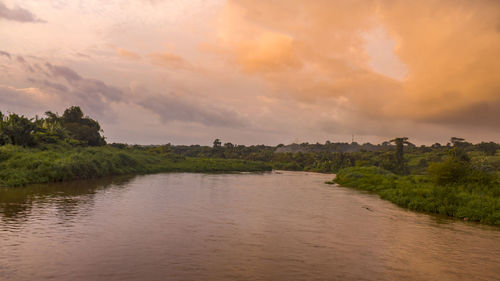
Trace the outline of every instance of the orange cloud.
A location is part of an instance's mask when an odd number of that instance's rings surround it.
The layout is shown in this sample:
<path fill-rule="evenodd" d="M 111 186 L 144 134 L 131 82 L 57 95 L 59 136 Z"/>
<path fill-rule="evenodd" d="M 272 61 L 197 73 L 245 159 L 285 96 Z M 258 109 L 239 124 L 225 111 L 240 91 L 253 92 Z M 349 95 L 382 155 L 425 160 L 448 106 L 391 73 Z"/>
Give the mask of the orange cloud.
<path fill-rule="evenodd" d="M 127 59 L 131 59 L 136 60 L 141 58 L 141 56 L 131 51 L 121 48 L 116 48 L 115 50 L 117 55 L 119 56 Z"/>
<path fill-rule="evenodd" d="M 482 119 L 499 120 L 500 111 L 494 108 L 500 104 L 500 61 L 497 57 L 500 49 L 500 38 L 498 30 L 500 15 L 500 2 L 496 1 L 395 1 L 301 1 L 297 0 L 277 1 L 261 1 L 242 0 L 228 2 L 221 14 L 217 36 L 218 45 L 238 68 L 266 80 L 277 95 L 289 95 L 302 101 L 324 103 L 330 100 L 346 99 L 352 110 L 367 116 L 379 118 L 399 118 L 422 122 L 468 123 L 474 125 L 492 125 Z M 374 30 L 384 30 L 395 44 L 389 48 L 400 62 L 388 61 L 387 68 L 405 66 L 408 74 L 400 81 L 376 72 L 371 62 L 377 51 L 367 52 L 365 36 Z M 476 114 L 481 111 L 483 118 L 467 117 L 462 114 Z M 379 57 L 388 57 L 386 51 L 382 49 Z"/>
<path fill-rule="evenodd" d="M 157 65 L 175 69 L 191 69 L 192 65 L 182 57 L 173 53 L 169 52 L 164 52 L 160 53 L 153 53 L 149 55 L 150 59 L 152 63 Z"/>
<path fill-rule="evenodd" d="M 500 1 L 441 1 L 433 4 L 427 1 L 409 2 L 382 2 L 379 11 L 387 29 L 397 42 L 396 53 L 409 69 L 408 79 L 404 83 L 405 90 L 399 114 L 425 120 L 439 120 L 446 115 L 451 115 L 463 121 L 463 117 L 458 117 L 479 105 L 498 104 L 500 100 L 500 61 L 497 54 L 500 49 L 500 35 L 496 29 L 500 18 Z M 492 114 L 490 118 L 500 119 L 500 111 L 496 110 L 496 114 Z M 472 123 L 481 124 L 481 120 L 474 121 L 474 117 L 470 115 Z"/>
<path fill-rule="evenodd" d="M 243 41 L 239 47 L 237 57 L 238 62 L 247 72 L 261 72 L 274 71 L 288 68 L 289 67 L 295 68 L 300 67 L 301 63 L 300 62 L 294 53 L 293 46 L 293 39 L 288 36 L 281 34 L 268 32 L 264 32 L 255 40 L 251 40 Z"/>

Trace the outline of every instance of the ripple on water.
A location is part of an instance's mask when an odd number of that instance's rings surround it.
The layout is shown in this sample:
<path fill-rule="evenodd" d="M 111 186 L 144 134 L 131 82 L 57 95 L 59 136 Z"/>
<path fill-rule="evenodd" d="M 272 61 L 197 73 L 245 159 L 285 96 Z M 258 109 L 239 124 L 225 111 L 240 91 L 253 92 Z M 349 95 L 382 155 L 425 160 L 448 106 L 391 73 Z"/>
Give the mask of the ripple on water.
<path fill-rule="evenodd" d="M 322 184 L 332 176 L 312 173 L 281 172 L 262 174 L 209 175 L 178 173 L 52 184 L 0 191 L 0 280 L 265 280 L 495 280 L 500 274 L 500 231 L 496 228 L 405 211 L 373 195 L 346 188 Z"/>

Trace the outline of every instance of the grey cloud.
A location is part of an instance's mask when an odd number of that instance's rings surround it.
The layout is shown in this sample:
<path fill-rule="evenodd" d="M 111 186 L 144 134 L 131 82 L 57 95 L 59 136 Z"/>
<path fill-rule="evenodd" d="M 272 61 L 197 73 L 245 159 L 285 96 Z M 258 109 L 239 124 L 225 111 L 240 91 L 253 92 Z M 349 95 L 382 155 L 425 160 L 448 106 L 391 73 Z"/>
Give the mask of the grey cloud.
<path fill-rule="evenodd" d="M 442 113 L 425 118 L 423 121 L 430 123 L 451 125 L 475 127 L 485 127 L 498 128 L 499 125 L 498 120 L 500 120 L 500 100 L 495 101 L 481 102 L 467 105 L 461 108 L 445 111 L 440 112 Z"/>
<path fill-rule="evenodd" d="M 7 87 L 0 85 L 0 110 L 4 110 L 11 111 L 16 108 L 25 108 L 31 110 L 40 105 L 36 101 L 35 103 L 32 96 L 15 88 Z"/>
<path fill-rule="evenodd" d="M 43 80 L 39 80 L 31 78 L 28 78 L 27 80 L 33 83 L 40 84 L 38 85 L 43 85 L 51 89 L 56 90 L 60 92 L 66 92 L 68 91 L 68 87 L 62 84 L 49 81 L 45 79 Z"/>
<path fill-rule="evenodd" d="M 90 93 L 99 95 L 106 98 L 107 100 L 114 101 L 119 101 L 123 99 L 124 93 L 119 89 L 115 87 L 110 86 L 99 80 L 91 79 L 83 79 L 81 84 L 76 87 L 80 92 L 90 94 Z"/>
<path fill-rule="evenodd" d="M 144 95 L 134 95 L 130 96 L 121 90 L 96 79 L 90 79 L 82 77 L 75 71 L 65 66 L 55 65 L 47 62 L 45 65 L 54 78 L 63 78 L 70 85 L 70 89 L 66 95 L 71 95 L 77 102 L 82 103 L 95 110 L 102 111 L 106 111 L 106 102 L 119 102 L 123 101 L 136 103 L 144 108 L 158 114 L 165 122 L 174 121 L 194 122 L 210 126 L 235 127 L 247 124 L 236 112 L 212 106 L 205 106 L 196 102 L 187 100 L 179 96 L 171 95 L 147 95 L 149 98 L 143 98 Z M 43 84 L 53 89 L 56 83 L 49 84 L 45 81 Z M 56 89 L 62 92 L 66 92 L 59 89 Z"/>
<path fill-rule="evenodd" d="M 46 21 L 40 19 L 34 15 L 34 14 L 27 10 L 19 7 L 16 7 L 11 9 L 7 7 L 1 1 L 0 3 L 0 18 L 1 18 L 14 21 L 23 22 L 44 22 Z"/>
<path fill-rule="evenodd" d="M 202 124 L 208 126 L 231 127 L 239 127 L 247 125 L 247 122 L 236 113 L 236 112 L 221 108 L 217 108 L 212 106 L 208 107 L 194 102 L 185 100 L 181 97 L 173 95 L 155 95 L 135 101 L 141 106 L 158 114 L 163 121 L 167 122 L 176 121 L 193 122 Z"/>
<path fill-rule="evenodd" d="M 14 90 L 10 88 L 6 87 L 0 85 L 0 100 L 2 104 L 13 104 L 11 103 L 17 104 L 19 100 L 23 100 L 21 99 L 19 99 L 19 94 Z"/>
<path fill-rule="evenodd" d="M 32 73 L 34 73 L 36 72 L 34 68 L 24 59 L 24 57 L 18 55 L 17 57 L 16 55 L 16 61 L 20 63 L 25 69 Z"/>
<path fill-rule="evenodd" d="M 124 95 L 123 91 L 115 87 L 108 85 L 102 81 L 95 79 L 84 78 L 74 70 L 68 67 L 60 65 L 56 65 L 46 62 L 45 66 L 47 70 L 51 75 L 52 78 L 63 78 L 64 80 L 70 87 L 67 87 L 57 82 L 53 82 L 46 79 L 37 82 L 40 84 L 61 92 L 65 92 L 66 97 L 69 94 L 83 99 L 90 98 L 97 99 L 100 101 L 104 100 L 113 101 L 120 101 Z M 35 68 L 42 74 L 46 73 L 39 65 L 35 64 Z"/>
<path fill-rule="evenodd" d="M 34 65 L 41 74 L 50 73 L 49 80 L 45 79 L 37 81 L 40 87 L 48 88 L 62 98 L 67 101 L 81 106 L 87 110 L 89 114 L 99 117 L 104 116 L 109 120 L 114 118 L 109 109 L 109 102 L 118 102 L 123 101 L 125 94 L 123 91 L 102 81 L 95 79 L 84 78 L 74 70 L 68 67 L 61 65 L 56 65 L 49 62 L 44 63 L 45 71 L 42 67 Z M 65 85 L 59 82 L 65 82 Z"/>
<path fill-rule="evenodd" d="M 45 65 L 50 72 L 54 77 L 62 77 L 68 81 L 69 82 L 77 80 L 81 80 L 82 78 L 80 75 L 73 70 L 69 68 L 64 66 L 52 65 L 51 63 L 47 62 Z"/>
<path fill-rule="evenodd" d="M 110 120 L 114 118 L 110 111 L 110 103 L 126 103 L 138 105 L 156 114 L 165 122 L 171 122 L 175 121 L 196 123 L 212 127 L 226 127 L 230 128 L 243 127 L 249 127 L 249 122 L 235 111 L 190 99 L 180 95 L 152 93 L 144 89 L 138 90 L 123 90 L 97 79 L 84 78 L 74 70 L 66 66 L 45 62 L 43 64 L 33 63 L 26 56 L 22 60 L 17 56 L 17 63 L 24 65 L 32 64 L 35 71 L 33 78 L 27 79 L 32 85 L 42 89 L 46 92 L 52 94 L 69 105 L 78 104 L 89 114 L 98 118 L 105 117 L 104 120 Z M 14 101 L 10 99 L 9 103 Z"/>
<path fill-rule="evenodd" d="M 10 54 L 11 53 L 9 53 L 5 51 L 1 51 L 0 49 L 0 56 L 5 56 L 9 58 L 10 60 L 12 58 Z"/>
<path fill-rule="evenodd" d="M 61 84 L 48 81 L 47 80 L 43 80 L 43 84 L 50 88 L 55 89 L 62 92 L 68 91 L 68 87 L 65 87 L 67 86 Z"/>

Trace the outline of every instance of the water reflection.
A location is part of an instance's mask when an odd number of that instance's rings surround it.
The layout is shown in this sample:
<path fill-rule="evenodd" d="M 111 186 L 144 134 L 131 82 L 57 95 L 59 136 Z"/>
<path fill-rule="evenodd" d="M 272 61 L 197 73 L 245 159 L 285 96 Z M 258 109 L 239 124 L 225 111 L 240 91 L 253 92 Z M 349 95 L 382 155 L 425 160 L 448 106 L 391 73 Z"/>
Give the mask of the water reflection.
<path fill-rule="evenodd" d="M 497 280 L 500 273 L 500 232 L 497 228 L 406 211 L 373 195 L 346 188 L 323 184 L 331 175 L 284 172 L 283 173 L 214 175 L 176 173 L 37 186 L 20 189 L 0 190 L 0 280 L 252 280 Z"/>
<path fill-rule="evenodd" d="M 76 181 L 61 182 L 49 184 L 37 184 L 24 187 L 0 188 L 0 220 L 3 225 L 19 225 L 26 221 L 29 216 L 33 215 L 33 210 L 47 208 L 53 209 L 57 211 L 57 216 L 63 221 L 76 215 L 82 210 L 88 211 L 92 206 L 96 194 L 110 188 L 125 188 L 127 184 L 135 177 L 133 176 L 121 176 L 119 177 L 111 177 L 99 179 Z"/>

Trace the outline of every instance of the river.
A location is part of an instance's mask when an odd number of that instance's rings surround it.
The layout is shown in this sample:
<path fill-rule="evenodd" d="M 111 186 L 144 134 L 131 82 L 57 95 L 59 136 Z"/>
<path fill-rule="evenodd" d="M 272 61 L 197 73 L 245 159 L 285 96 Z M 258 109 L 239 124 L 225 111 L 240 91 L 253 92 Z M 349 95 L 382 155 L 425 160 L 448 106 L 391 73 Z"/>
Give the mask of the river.
<path fill-rule="evenodd" d="M 404 210 L 371 194 L 347 188 L 324 184 L 332 175 L 297 172 L 274 172 L 261 174 L 203 174 L 173 173 L 79 181 L 15 188 L 0 188 L 0 280 L 288 280 L 500 280 L 500 232 L 498 228 Z"/>

